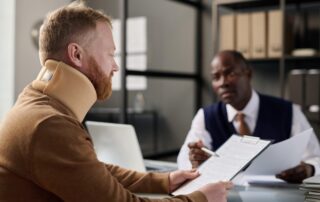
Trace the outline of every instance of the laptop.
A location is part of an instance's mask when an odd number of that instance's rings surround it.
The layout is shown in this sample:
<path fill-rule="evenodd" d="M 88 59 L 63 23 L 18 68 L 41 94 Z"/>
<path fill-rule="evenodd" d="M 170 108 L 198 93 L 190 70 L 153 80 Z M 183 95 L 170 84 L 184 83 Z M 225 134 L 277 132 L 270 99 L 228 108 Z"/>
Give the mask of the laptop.
<path fill-rule="evenodd" d="M 142 153 L 140 147 L 134 127 L 132 125 L 90 121 L 86 121 L 85 123 L 90 134 L 93 142 L 95 151 L 99 160 L 106 163 L 118 165 L 125 168 L 143 172 L 147 170 L 148 171 L 167 172 L 172 171 L 178 169 L 177 164 L 173 162 L 162 161 L 156 160 L 149 160 L 143 159 Z"/>
<path fill-rule="evenodd" d="M 85 123 L 87 127 L 88 131 L 91 136 L 97 156 L 99 160 L 106 163 L 118 165 L 125 168 L 143 172 L 146 171 L 141 150 L 140 148 L 135 130 L 132 125 L 124 124 L 119 124 L 102 122 L 86 121 Z"/>

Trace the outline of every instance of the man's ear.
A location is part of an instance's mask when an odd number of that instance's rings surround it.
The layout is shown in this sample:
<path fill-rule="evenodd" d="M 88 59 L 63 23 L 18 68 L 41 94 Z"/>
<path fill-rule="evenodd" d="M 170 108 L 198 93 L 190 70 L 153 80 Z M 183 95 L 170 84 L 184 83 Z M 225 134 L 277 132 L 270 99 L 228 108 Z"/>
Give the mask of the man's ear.
<path fill-rule="evenodd" d="M 81 67 L 83 62 L 84 51 L 82 47 L 79 44 L 75 43 L 69 43 L 67 47 L 67 56 L 69 61 L 71 62 L 72 66 L 74 66 Z"/>

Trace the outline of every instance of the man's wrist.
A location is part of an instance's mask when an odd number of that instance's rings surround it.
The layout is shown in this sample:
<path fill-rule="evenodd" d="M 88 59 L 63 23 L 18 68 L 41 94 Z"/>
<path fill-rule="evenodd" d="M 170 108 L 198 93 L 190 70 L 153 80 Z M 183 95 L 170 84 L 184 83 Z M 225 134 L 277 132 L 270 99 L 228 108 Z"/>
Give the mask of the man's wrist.
<path fill-rule="evenodd" d="M 307 167 L 306 171 L 307 173 L 307 177 L 310 177 L 314 175 L 315 173 L 315 167 L 311 164 L 306 164 L 306 169 Z"/>

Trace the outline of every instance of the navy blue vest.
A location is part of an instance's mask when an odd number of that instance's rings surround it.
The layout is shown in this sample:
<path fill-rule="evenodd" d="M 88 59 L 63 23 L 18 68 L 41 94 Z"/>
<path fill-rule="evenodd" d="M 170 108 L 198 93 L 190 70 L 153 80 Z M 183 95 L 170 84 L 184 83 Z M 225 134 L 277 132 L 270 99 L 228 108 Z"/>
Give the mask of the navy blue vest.
<path fill-rule="evenodd" d="M 258 113 L 258 117 L 255 129 L 252 135 L 259 137 L 262 139 L 272 139 L 275 141 L 273 143 L 279 142 L 287 139 L 290 137 L 292 124 L 292 103 L 281 99 L 265 95 L 258 94 L 260 99 L 260 105 Z M 220 102 L 211 105 L 204 108 L 205 124 L 206 130 L 210 133 L 212 140 L 212 144 L 213 150 L 218 149 L 231 135 L 237 133 L 232 123 L 228 121 L 225 103 Z"/>

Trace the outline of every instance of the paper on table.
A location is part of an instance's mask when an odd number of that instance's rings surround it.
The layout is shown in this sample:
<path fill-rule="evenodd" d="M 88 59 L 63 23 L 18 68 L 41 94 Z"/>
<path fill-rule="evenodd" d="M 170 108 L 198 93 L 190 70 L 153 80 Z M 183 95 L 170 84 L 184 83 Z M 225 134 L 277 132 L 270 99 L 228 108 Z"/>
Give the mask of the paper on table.
<path fill-rule="evenodd" d="M 289 184 L 283 180 L 277 178 L 273 175 L 246 175 L 245 178 L 248 184 L 257 185 L 285 185 L 285 186 Z"/>
<path fill-rule="evenodd" d="M 252 161 L 251 165 L 245 170 L 244 175 L 274 175 L 282 171 L 293 167 L 299 164 L 302 159 L 303 153 L 306 147 L 312 133 L 312 129 L 308 129 L 288 139 L 278 143 L 271 145 L 260 155 L 256 159 Z"/>
<path fill-rule="evenodd" d="M 236 177 L 232 179 L 232 181 L 234 185 L 243 186 L 247 186 L 251 185 L 255 186 L 272 187 L 292 187 L 296 188 L 299 186 L 296 184 L 288 183 L 285 181 L 275 177 L 275 175 L 244 175 L 244 172 L 240 172 Z"/>
<path fill-rule="evenodd" d="M 216 152 L 220 157 L 212 156 L 200 166 L 198 170 L 200 173 L 199 177 L 189 182 L 171 194 L 176 195 L 187 194 L 192 192 L 209 183 L 214 183 L 214 182 L 231 180 L 234 176 L 268 145 L 269 145 L 271 141 L 261 140 L 255 137 L 250 137 L 244 138 L 236 135 L 232 135 Z"/>
<path fill-rule="evenodd" d="M 303 183 L 310 184 L 319 184 L 320 186 L 320 175 L 317 175 L 310 177 L 303 180 Z"/>

